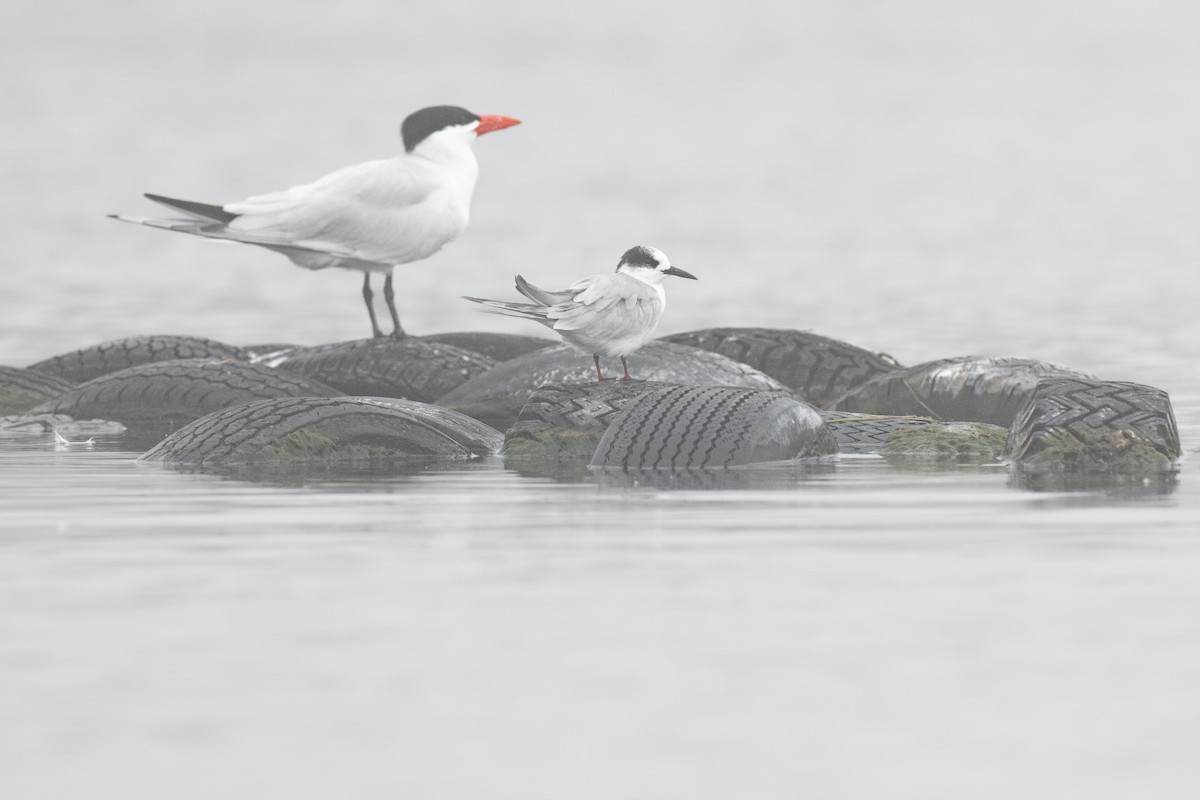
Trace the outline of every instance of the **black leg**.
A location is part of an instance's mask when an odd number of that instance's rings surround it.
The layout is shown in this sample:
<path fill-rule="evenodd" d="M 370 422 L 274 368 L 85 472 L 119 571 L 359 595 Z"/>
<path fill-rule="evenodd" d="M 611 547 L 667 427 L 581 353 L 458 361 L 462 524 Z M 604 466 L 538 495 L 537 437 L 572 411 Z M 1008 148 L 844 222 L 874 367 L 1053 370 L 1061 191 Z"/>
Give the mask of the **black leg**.
<path fill-rule="evenodd" d="M 625 381 L 629 381 L 633 380 L 629 372 L 626 357 L 624 356 L 620 356 L 620 360 L 622 364 L 624 371 L 624 375 L 621 380 Z"/>
<path fill-rule="evenodd" d="M 374 337 L 378 338 L 384 336 L 378 324 L 375 311 L 373 307 L 373 293 L 370 284 L 370 271 L 364 271 L 364 278 L 362 294 L 367 308 L 371 323 Z"/>
<path fill-rule="evenodd" d="M 395 338 L 403 338 L 405 335 L 400 323 L 394 301 L 393 278 L 392 274 L 389 270 L 387 274 L 384 285 L 384 297 L 393 322 L 394 328 L 392 336 Z"/>
<path fill-rule="evenodd" d="M 593 357 L 596 370 L 597 371 L 598 381 L 602 382 L 606 379 L 603 376 L 600 365 L 600 359 L 599 354 L 594 354 Z"/>

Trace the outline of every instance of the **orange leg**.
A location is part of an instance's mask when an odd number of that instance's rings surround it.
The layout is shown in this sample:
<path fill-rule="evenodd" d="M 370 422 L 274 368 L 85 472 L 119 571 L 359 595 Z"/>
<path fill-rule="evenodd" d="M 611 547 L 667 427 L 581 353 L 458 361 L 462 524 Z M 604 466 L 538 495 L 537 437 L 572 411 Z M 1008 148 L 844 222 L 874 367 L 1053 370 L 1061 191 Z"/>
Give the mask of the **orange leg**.
<path fill-rule="evenodd" d="M 603 376 L 600 365 L 600 358 L 599 354 L 594 354 L 593 357 L 594 362 L 598 378 L 598 381 L 602 382 L 608 380 Z"/>
<path fill-rule="evenodd" d="M 625 381 L 629 381 L 633 380 L 629 373 L 628 368 L 627 361 L 625 356 L 621 356 L 620 358 L 624 371 L 624 375 L 621 380 Z"/>

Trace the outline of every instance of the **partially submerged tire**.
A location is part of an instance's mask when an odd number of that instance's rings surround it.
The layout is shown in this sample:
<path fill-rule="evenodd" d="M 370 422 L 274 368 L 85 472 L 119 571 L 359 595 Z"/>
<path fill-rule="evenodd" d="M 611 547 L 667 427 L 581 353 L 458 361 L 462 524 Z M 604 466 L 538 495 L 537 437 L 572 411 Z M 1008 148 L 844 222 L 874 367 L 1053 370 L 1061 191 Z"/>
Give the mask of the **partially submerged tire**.
<path fill-rule="evenodd" d="M 1140 474 L 1173 471 L 1182 452 L 1178 430 L 1168 395 L 1165 391 L 1136 383 L 1074 379 L 1054 379 L 1040 382 L 1010 430 L 1005 455 L 1019 469 L 1037 472 L 1106 472 Z"/>
<path fill-rule="evenodd" d="M 968 356 L 940 360 L 917 365 L 876 378 L 844 395 L 829 405 L 832 410 L 884 415 L 932 417 L 939 420 L 984 422 L 1009 428 L 1017 413 L 1031 396 L 1038 382 L 1046 378 L 1088 378 L 1082 373 L 1042 361 L 1022 358 L 995 358 Z"/>
<path fill-rule="evenodd" d="M 470 379 L 491 369 L 496 363 L 493 359 L 470 350 L 413 337 L 400 339 L 379 337 L 295 349 L 270 362 L 274 366 L 311 377 L 336 388 L 348 395 L 383 396 L 430 402 L 444 395 Z"/>
<path fill-rule="evenodd" d="M 844 342 L 804 331 L 786 329 L 729 327 L 705 329 L 666 336 L 660 340 L 709 350 L 749 365 L 779 381 L 802 399 L 816 406 L 822 406 L 858 386 L 876 377 L 896 371 L 900 367 L 893 359 Z"/>
<path fill-rule="evenodd" d="M 243 359 L 244 354 L 241 348 L 202 337 L 173 335 L 151 335 L 119 339 L 61 354 L 30 365 L 30 369 L 57 376 L 76 383 L 82 383 L 97 377 L 142 364 L 190 358 L 227 359 Z"/>
<path fill-rule="evenodd" d="M 216 411 L 181 428 L 141 457 L 143 461 L 193 469 L 216 468 L 245 465 L 283 469 L 296 465 L 352 466 L 373 467 L 400 461 L 467 458 L 495 453 L 503 442 L 501 434 L 464 415 L 434 406 L 391 398 L 347 397 L 326 398 L 308 397 L 259 400 Z"/>
<path fill-rule="evenodd" d="M 886 416 L 821 410 L 819 413 L 834 435 L 841 453 L 868 454 L 877 452 L 894 433 L 905 428 L 922 426 L 934 421 L 928 417 L 904 416 Z"/>
<path fill-rule="evenodd" d="M 540 474 L 556 474 L 563 466 L 586 467 L 610 422 L 626 405 L 647 393 L 669 388 L 670 384 L 641 381 L 607 381 L 588 384 L 550 384 L 539 387 L 524 405 L 516 421 L 507 431 L 502 452 L 507 462 L 518 462 L 524 472 L 534 471 Z"/>
<path fill-rule="evenodd" d="M 88 381 L 33 409 L 30 413 L 61 413 L 80 419 L 97 418 L 120 422 L 128 427 L 127 440 L 132 443 L 149 444 L 193 420 L 219 409 L 256 399 L 285 397 L 338 395 L 339 391 L 311 379 L 268 367 L 232 360 L 185 359 L 139 365 Z"/>
<path fill-rule="evenodd" d="M 35 415 L 17 415 L 0 417 L 0 436 L 40 436 L 48 434 L 56 435 L 65 441 L 56 441 L 58 445 L 69 445 L 82 443 L 88 445 L 94 444 L 97 438 L 105 444 L 121 442 L 127 428 L 120 423 L 106 420 L 77 420 L 65 414 L 39 414 Z"/>
<path fill-rule="evenodd" d="M 1003 455 L 1008 431 L 1003 427 L 981 422 L 944 421 L 904 427 L 894 430 L 877 452 L 890 463 L 921 467 L 973 464 L 997 464 Z"/>
<path fill-rule="evenodd" d="M 437 404 L 462 412 L 500 430 L 505 430 L 514 423 L 522 407 L 539 387 L 546 384 L 597 384 L 591 358 L 564 344 L 540 350 L 501 363 L 489 371 L 468 381 L 439 399 Z M 732 386 L 768 390 L 784 390 L 783 385 L 751 367 L 715 353 L 665 342 L 651 342 L 629 357 L 630 372 L 639 380 L 691 386 Z M 613 367 L 610 362 L 607 366 L 610 375 Z"/>
<path fill-rule="evenodd" d="M 67 380 L 30 369 L 0 366 L 0 416 L 20 414 L 71 389 L 76 384 Z"/>
<path fill-rule="evenodd" d="M 627 405 L 611 422 L 595 452 L 592 467 L 628 470 L 723 468 L 789 461 L 833 454 L 838 450 L 832 433 L 812 407 L 783 392 L 716 387 L 673 387 L 644 395 Z"/>

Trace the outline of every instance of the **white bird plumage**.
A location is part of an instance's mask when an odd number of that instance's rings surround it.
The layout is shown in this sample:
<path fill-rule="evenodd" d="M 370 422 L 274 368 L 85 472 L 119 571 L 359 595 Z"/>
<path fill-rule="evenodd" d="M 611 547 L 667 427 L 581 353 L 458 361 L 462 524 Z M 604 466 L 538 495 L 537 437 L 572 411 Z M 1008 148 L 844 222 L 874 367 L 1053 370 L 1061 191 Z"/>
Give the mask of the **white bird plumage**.
<path fill-rule="evenodd" d="M 559 291 L 548 291 L 535 286 L 519 275 L 515 276 L 516 289 L 534 303 L 519 303 L 468 297 L 464 299 L 481 304 L 496 313 L 534 320 L 554 330 L 570 345 L 593 356 L 598 380 L 605 381 L 600 364 L 601 356 L 620 358 L 624 372 L 622 380 L 631 380 L 626 357 L 640 348 L 652 337 L 667 304 L 662 282 L 665 277 L 671 275 L 695 280 L 695 276 L 672 265 L 664 252 L 652 247 L 635 246 L 622 255 L 615 272 L 588 276 Z"/>
<path fill-rule="evenodd" d="M 318 181 L 217 206 L 147 194 L 150 199 L 189 215 L 185 218 L 163 219 L 111 215 L 117 219 L 180 232 L 256 245 L 282 253 L 299 266 L 316 270 L 335 266 L 364 272 L 363 292 L 375 337 L 382 335 L 375 313 L 369 275 L 374 272 L 385 273 L 384 294 L 396 337 L 403 334 L 394 302 L 392 267 L 427 258 L 458 237 L 468 225 L 470 202 L 478 175 L 478 165 L 470 145 L 479 135 L 518 124 L 518 120 L 498 115 L 477 115 L 456 106 L 435 106 L 415 112 L 406 118 L 401 129 L 406 151 L 394 157 L 337 169 Z"/>

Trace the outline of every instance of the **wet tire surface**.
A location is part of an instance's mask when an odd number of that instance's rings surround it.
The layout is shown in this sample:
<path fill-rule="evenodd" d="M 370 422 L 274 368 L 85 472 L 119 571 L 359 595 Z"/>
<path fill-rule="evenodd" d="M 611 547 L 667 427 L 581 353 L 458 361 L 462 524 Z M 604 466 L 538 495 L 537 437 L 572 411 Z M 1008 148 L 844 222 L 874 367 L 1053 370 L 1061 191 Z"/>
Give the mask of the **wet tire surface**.
<path fill-rule="evenodd" d="M 1021 358 L 993 358 L 968 356 L 943 359 L 913 366 L 874 379 L 852 390 L 828 406 L 833 410 L 890 416 L 923 416 L 946 421 L 977 421 L 1008 427 L 1032 394 L 1039 381 L 1048 378 L 1088 378 L 1081 373 L 1043 361 Z"/>
<path fill-rule="evenodd" d="M 22 413 L 73 388 L 75 383 L 56 376 L 24 368 L 0 366 L 0 416 Z"/>
<path fill-rule="evenodd" d="M 317 379 L 350 395 L 398 397 L 422 402 L 432 402 L 474 377 L 490 370 L 497 361 L 482 354 L 449 344 L 441 344 L 418 338 L 397 339 L 382 337 L 300 348 L 271 361 L 272 365 Z"/>
<path fill-rule="evenodd" d="M 833 432 L 838 445 L 839 452 L 860 454 L 877 452 L 895 432 L 904 428 L 924 426 L 934 420 L 927 417 L 866 415 L 846 412 L 819 411 L 820 415 Z"/>
<path fill-rule="evenodd" d="M 34 409 L 33 413 L 62 413 L 79 419 L 96 418 L 118 421 L 128 426 L 135 439 L 143 441 L 149 436 L 160 437 L 193 420 L 224 407 L 262 398 L 337 395 L 339 391 L 311 379 L 268 367 L 234 360 L 185 359 L 143 364 L 97 378 L 75 387 Z"/>
<path fill-rule="evenodd" d="M 498 429 L 505 430 L 515 422 L 522 408 L 537 389 L 544 384 L 597 384 L 597 379 L 591 358 L 565 344 L 539 350 L 501 363 L 482 375 L 476 377 L 437 400 L 438 404 L 468 414 Z M 628 358 L 633 377 L 646 381 L 695 386 L 737 386 L 756 389 L 781 390 L 785 388 L 777 381 L 749 366 L 712 352 L 665 342 L 651 342 Z"/>
<path fill-rule="evenodd" d="M 329 398 L 305 397 L 260 400 L 225 408 L 194 421 L 167 437 L 142 457 L 144 461 L 196 467 L 269 460 L 278 463 L 353 459 L 382 460 L 393 458 L 463 458 L 497 452 L 503 439 L 499 433 L 471 419 L 442 408 L 388 398 L 340 397 Z"/>
<path fill-rule="evenodd" d="M 1182 454 L 1178 430 L 1167 393 L 1161 389 L 1129 382 L 1056 379 L 1041 382 L 1011 428 L 1005 450 L 1008 458 L 1016 464 L 1068 469 L 1081 468 L 1093 469 L 1143 467 L 1159 469 L 1178 458 Z"/>
<path fill-rule="evenodd" d="M 670 384 L 641 381 L 608 381 L 594 384 L 549 384 L 539 387 L 529 398 L 509 432 L 509 438 L 522 438 L 548 430 L 579 429 L 604 429 L 619 412 L 630 402 L 649 392 L 670 388 Z"/>
<path fill-rule="evenodd" d="M 822 406 L 854 388 L 878 376 L 896 371 L 900 366 L 893 360 L 848 343 L 804 331 L 766 328 L 711 328 L 662 337 L 662 341 L 674 342 L 715 352 L 755 368 L 779 381 L 809 403 Z"/>
<path fill-rule="evenodd" d="M 836 453 L 836 441 L 815 409 L 785 393 L 722 387 L 674 387 L 644 395 L 631 403 L 611 422 L 593 457 L 592 466 L 628 469 L 664 469 L 730 467 Z"/>
<path fill-rule="evenodd" d="M 58 355 L 29 366 L 32 369 L 79 383 L 140 364 L 189 358 L 242 359 L 244 355 L 241 348 L 201 337 L 170 335 L 152 335 L 115 340 Z"/>
<path fill-rule="evenodd" d="M 627 405 L 645 394 L 670 388 L 672 384 L 641 381 L 607 381 L 603 383 L 581 384 L 550 384 L 539 387 L 521 410 L 517 420 L 506 432 L 503 453 L 508 461 L 527 473 L 550 474 L 560 470 L 559 465 L 568 464 L 584 474 L 605 431 L 615 416 Z"/>

